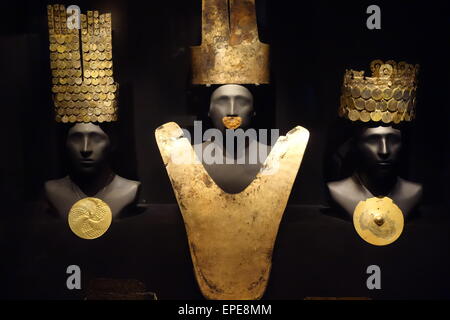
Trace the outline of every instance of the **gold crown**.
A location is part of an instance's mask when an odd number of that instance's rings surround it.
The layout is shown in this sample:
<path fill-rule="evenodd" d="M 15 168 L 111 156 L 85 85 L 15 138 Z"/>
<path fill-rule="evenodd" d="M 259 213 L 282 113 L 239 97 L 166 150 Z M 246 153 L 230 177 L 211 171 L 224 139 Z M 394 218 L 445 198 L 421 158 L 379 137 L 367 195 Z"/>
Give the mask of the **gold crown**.
<path fill-rule="evenodd" d="M 76 28 L 68 29 L 66 9 L 63 5 L 47 5 L 50 49 L 50 65 L 52 73 L 52 88 L 54 105 L 57 122 L 109 122 L 117 120 L 117 103 L 116 98 L 118 87 L 113 78 L 112 57 L 111 14 L 109 13 L 99 15 L 98 11 L 88 11 L 86 15 L 81 13 L 81 49 L 80 45 L 80 30 Z"/>
<path fill-rule="evenodd" d="M 191 48 L 192 78 L 192 84 L 269 84 L 269 45 L 259 42 L 256 19 L 255 0 L 202 0 L 202 44 Z"/>
<path fill-rule="evenodd" d="M 370 68 L 372 72 L 372 77 L 364 76 L 364 71 L 346 70 L 344 77 L 339 112 L 339 116 L 347 118 L 352 121 L 356 121 L 369 122 L 369 121 L 398 124 L 403 121 L 410 121 L 414 119 L 415 113 L 417 82 L 417 76 L 419 69 L 419 65 L 412 65 L 405 62 L 401 62 L 397 63 L 391 60 L 386 62 L 379 60 L 375 60 L 370 63 Z"/>

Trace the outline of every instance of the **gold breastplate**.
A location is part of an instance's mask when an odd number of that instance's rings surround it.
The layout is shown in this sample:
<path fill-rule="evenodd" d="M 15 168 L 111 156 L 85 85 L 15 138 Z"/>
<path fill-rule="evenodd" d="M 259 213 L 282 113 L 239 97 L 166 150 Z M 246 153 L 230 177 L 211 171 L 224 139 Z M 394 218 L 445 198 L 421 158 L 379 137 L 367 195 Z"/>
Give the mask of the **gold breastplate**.
<path fill-rule="evenodd" d="M 197 281 L 204 296 L 209 299 L 260 299 L 267 285 L 271 267 L 272 252 L 281 219 L 284 211 L 309 138 L 309 131 L 299 126 L 279 138 L 254 181 L 240 193 L 229 194 L 220 189 L 210 177 L 196 156 L 188 140 L 183 137 L 183 132 L 176 123 L 170 122 L 158 128 L 155 133 L 156 139 L 183 217 L 187 233 L 189 245 Z M 191 161 L 179 161 L 181 157 Z"/>

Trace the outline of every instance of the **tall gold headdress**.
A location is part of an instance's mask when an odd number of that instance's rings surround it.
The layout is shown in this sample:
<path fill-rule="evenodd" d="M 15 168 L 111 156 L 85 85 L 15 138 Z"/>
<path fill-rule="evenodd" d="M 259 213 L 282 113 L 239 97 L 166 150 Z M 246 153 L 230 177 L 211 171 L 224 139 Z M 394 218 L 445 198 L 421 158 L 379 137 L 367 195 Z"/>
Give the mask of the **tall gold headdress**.
<path fill-rule="evenodd" d="M 85 14 L 81 14 L 81 32 L 78 28 L 68 29 L 66 8 L 62 5 L 47 5 L 50 49 L 50 63 L 52 74 L 52 90 L 57 122 L 109 122 L 117 120 L 117 102 L 116 97 L 118 88 L 118 84 L 114 82 L 113 75 L 111 23 L 111 13 L 100 14 L 96 11 L 89 11 Z"/>
<path fill-rule="evenodd" d="M 415 115 L 417 80 L 417 76 L 419 69 L 419 65 L 413 65 L 403 62 L 374 60 L 370 65 L 372 73 L 372 77 L 364 76 L 364 71 L 346 70 L 344 77 L 339 111 L 339 115 L 352 121 L 393 123 L 397 124 L 403 121 L 410 121 L 414 119 Z"/>
<path fill-rule="evenodd" d="M 192 84 L 269 84 L 269 46 L 259 41 L 257 26 L 255 6 L 255 0 L 202 0 L 202 42 L 200 46 L 191 47 L 192 71 Z"/>

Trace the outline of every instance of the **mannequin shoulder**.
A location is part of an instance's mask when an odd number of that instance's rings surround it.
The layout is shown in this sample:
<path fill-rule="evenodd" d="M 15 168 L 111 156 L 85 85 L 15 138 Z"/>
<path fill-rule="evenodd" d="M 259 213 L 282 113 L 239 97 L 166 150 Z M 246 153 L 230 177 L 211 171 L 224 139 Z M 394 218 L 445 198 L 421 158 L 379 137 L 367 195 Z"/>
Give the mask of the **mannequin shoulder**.
<path fill-rule="evenodd" d="M 139 181 L 130 180 L 122 177 L 118 175 L 117 174 L 113 182 L 115 191 L 116 190 L 120 190 L 125 193 L 136 193 L 141 184 Z"/>
<path fill-rule="evenodd" d="M 404 195 L 405 198 L 419 198 L 421 197 L 423 192 L 423 188 L 421 184 L 403 179 L 399 177 L 400 194 Z"/>
<path fill-rule="evenodd" d="M 350 177 L 345 179 L 337 181 L 329 182 L 327 184 L 331 198 L 351 216 L 358 202 L 364 198 L 354 181 L 352 177 Z"/>
<path fill-rule="evenodd" d="M 327 184 L 329 190 L 334 199 L 336 196 L 345 198 L 349 196 L 355 192 L 356 190 L 354 182 L 352 178 L 353 177 L 348 177 L 348 178 L 341 180 L 329 182 Z"/>
<path fill-rule="evenodd" d="M 67 175 L 66 177 L 59 179 L 49 180 L 44 183 L 44 187 L 45 191 L 47 194 L 51 194 L 57 192 L 61 192 L 61 191 L 70 187 L 70 181 Z"/>

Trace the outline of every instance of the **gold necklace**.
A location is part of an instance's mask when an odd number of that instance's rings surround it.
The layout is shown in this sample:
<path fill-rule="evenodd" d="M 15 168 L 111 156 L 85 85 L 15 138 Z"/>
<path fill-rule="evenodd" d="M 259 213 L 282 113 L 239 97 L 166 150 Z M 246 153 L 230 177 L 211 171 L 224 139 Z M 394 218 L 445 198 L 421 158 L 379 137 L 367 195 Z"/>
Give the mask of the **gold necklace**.
<path fill-rule="evenodd" d="M 355 176 L 363 190 L 363 191 L 367 196 L 367 198 L 371 197 L 375 197 L 371 191 L 366 187 L 362 181 L 361 177 L 360 177 L 358 172 L 355 172 L 354 176 Z M 392 199 L 392 194 L 394 190 L 396 185 L 397 185 L 397 181 L 396 183 L 392 189 L 386 196 Z"/>
<path fill-rule="evenodd" d="M 79 199 L 80 200 L 84 198 L 88 197 L 81 189 L 79 186 L 74 183 L 72 179 L 71 180 L 69 175 L 69 178 L 71 186 L 72 192 L 73 190 Z M 94 197 L 98 197 L 99 194 L 105 191 L 107 187 L 111 184 L 114 179 L 113 177 L 115 174 L 111 172 L 108 177 L 107 181 L 108 181 L 104 187 L 96 193 Z"/>

